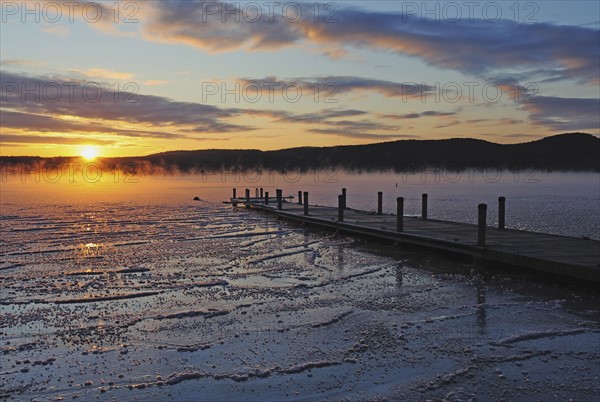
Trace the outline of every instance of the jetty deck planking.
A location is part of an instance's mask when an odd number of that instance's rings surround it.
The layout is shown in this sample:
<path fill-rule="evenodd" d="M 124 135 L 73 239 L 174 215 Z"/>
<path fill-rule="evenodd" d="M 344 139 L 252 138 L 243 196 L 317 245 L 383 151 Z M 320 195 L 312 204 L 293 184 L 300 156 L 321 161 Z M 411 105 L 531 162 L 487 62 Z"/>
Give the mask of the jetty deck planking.
<path fill-rule="evenodd" d="M 600 282 L 600 241 L 591 239 L 577 238 L 510 229 L 501 229 L 486 226 L 485 246 L 478 245 L 478 225 L 429 219 L 424 220 L 419 217 L 403 217 L 403 231 L 397 232 L 397 215 L 379 214 L 351 209 L 344 209 L 342 222 L 338 221 L 338 207 L 309 205 L 309 215 L 304 215 L 304 206 L 296 203 L 283 201 L 281 210 L 277 208 L 277 200 L 269 200 L 269 205 L 264 205 L 264 199 L 251 198 L 249 203 L 245 198 L 231 198 L 229 202 L 274 214 L 284 219 L 358 235 L 365 235 L 382 239 L 471 256 L 479 260 L 499 263 L 556 274 L 589 281 Z"/>

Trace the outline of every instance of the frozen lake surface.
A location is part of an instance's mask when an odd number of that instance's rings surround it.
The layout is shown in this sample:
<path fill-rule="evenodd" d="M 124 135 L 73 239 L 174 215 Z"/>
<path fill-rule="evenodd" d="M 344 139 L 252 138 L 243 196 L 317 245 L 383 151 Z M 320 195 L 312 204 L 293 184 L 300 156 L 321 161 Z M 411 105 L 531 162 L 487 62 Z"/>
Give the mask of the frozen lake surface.
<path fill-rule="evenodd" d="M 301 189 L 312 193 L 311 202 L 331 204 L 340 187 L 348 187 L 351 206 L 368 210 L 379 188 L 392 201 L 400 193 L 413 201 L 417 212 L 421 193 L 429 192 L 431 217 L 470 221 L 478 203 L 505 194 L 513 213 L 506 223 L 533 230 L 598 237 L 598 175 L 550 176 L 536 188 L 500 183 L 405 183 L 385 175 L 341 176 L 338 183 L 204 183 L 192 177 L 141 178 L 139 183 L 53 184 L 2 183 L 0 295 L 1 398 L 22 400 L 99 399 L 130 400 L 426 400 L 597 400 L 600 390 L 600 301 L 597 291 L 528 273 L 488 269 L 473 263 L 296 226 L 253 211 L 235 210 L 219 202 L 231 194 L 231 188 L 281 187 L 290 195 Z M 557 210 L 568 215 L 556 219 Z M 204 201 L 191 201 L 198 194 Z"/>

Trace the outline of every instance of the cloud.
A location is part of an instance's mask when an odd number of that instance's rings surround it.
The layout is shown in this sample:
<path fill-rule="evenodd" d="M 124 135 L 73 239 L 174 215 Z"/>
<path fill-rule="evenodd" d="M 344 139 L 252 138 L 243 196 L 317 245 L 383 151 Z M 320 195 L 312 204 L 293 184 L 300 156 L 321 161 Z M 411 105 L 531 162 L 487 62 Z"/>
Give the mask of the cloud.
<path fill-rule="evenodd" d="M 131 80 L 134 78 L 134 74 L 130 73 L 120 72 L 102 68 L 91 68 L 83 71 L 79 70 L 69 70 L 74 72 L 79 73 L 87 78 L 102 80 L 124 80 L 122 81 Z"/>
<path fill-rule="evenodd" d="M 42 144 L 65 145 L 79 145 L 83 143 L 90 145 L 97 145 L 101 146 L 112 145 L 116 143 L 115 141 L 85 137 L 82 136 L 78 137 L 50 136 L 44 135 L 42 136 L 36 135 L 1 134 L 0 135 L 0 141 L 3 145 L 8 144 Z"/>
<path fill-rule="evenodd" d="M 307 128 L 308 132 L 319 134 L 335 135 L 342 137 L 370 140 L 374 139 L 385 140 L 404 138 L 409 138 L 405 135 L 393 134 L 389 134 L 390 131 L 396 131 L 400 128 L 395 125 L 388 125 L 367 119 L 357 120 L 348 120 L 347 118 L 371 116 L 370 112 L 354 109 L 324 109 L 317 112 L 295 114 L 287 111 L 271 110 L 249 110 L 245 112 L 252 116 L 263 116 L 273 119 L 275 123 L 309 125 L 316 125 L 321 127 L 313 127 Z"/>
<path fill-rule="evenodd" d="M 186 139 L 207 138 L 201 134 L 215 134 L 249 132 L 257 128 L 252 126 L 235 122 L 239 118 L 265 117 L 276 123 L 308 125 L 319 125 L 316 129 L 329 134 L 333 130 L 341 135 L 368 138 L 372 135 L 379 136 L 378 132 L 384 131 L 385 136 L 399 127 L 364 119 L 370 112 L 354 109 L 331 108 L 311 113 L 293 113 L 289 111 L 225 108 L 190 102 L 182 102 L 153 95 L 115 93 L 111 88 L 96 84 L 86 89 L 91 82 L 62 77 L 43 77 L 5 72 L 0 78 L 0 91 L 2 131 L 19 130 L 37 134 L 45 133 L 102 134 L 110 136 L 136 138 Z M 363 120 L 350 120 L 359 117 Z"/>
<path fill-rule="evenodd" d="M 20 59 L 7 59 L 9 60 L 4 60 L 0 61 L 0 66 L 11 67 L 15 66 L 22 67 L 39 67 L 45 64 L 45 63 L 39 61 Z"/>
<path fill-rule="evenodd" d="M 142 82 L 142 84 L 149 86 L 154 86 L 163 85 L 168 83 L 168 81 L 162 80 L 147 80 Z"/>
<path fill-rule="evenodd" d="M 582 83 L 594 83 L 598 81 L 598 60 L 600 56 L 600 34 L 597 28 L 539 23 L 521 23 L 509 20 L 461 19 L 451 21 L 447 19 L 423 21 L 420 16 L 389 12 L 368 11 L 352 7 L 341 8 L 335 12 L 336 23 L 328 23 L 315 14 L 313 5 L 301 3 L 302 18 L 291 23 L 281 11 L 288 3 L 282 2 L 276 12 L 265 15 L 255 21 L 248 21 L 244 3 L 178 0 L 166 2 L 150 2 L 145 16 L 149 20 L 142 27 L 144 36 L 151 40 L 172 43 L 184 43 L 210 52 L 271 50 L 294 46 L 321 46 L 325 52 L 337 58 L 347 54 L 349 47 L 380 50 L 417 58 L 432 66 L 478 76 L 489 76 L 508 69 L 516 73 L 528 69 L 533 69 L 552 79 L 572 79 Z M 228 16 L 223 10 L 232 10 Z"/>
<path fill-rule="evenodd" d="M 172 139 L 187 138 L 186 135 L 179 134 L 172 132 L 166 132 L 146 130 L 131 130 L 121 129 L 108 123 L 89 121 L 71 120 L 69 116 L 63 116 L 59 118 L 51 116 L 28 113 L 16 112 L 8 110 L 0 110 L 0 117 L 2 121 L 0 132 L 17 129 L 25 130 L 29 132 L 44 133 L 62 133 L 95 134 L 112 135 L 137 138 L 155 138 Z"/>
<path fill-rule="evenodd" d="M 414 98 L 418 99 L 434 90 L 433 86 L 411 82 L 406 83 L 352 76 L 325 76 L 313 78 L 304 78 L 278 79 L 275 75 L 261 79 L 241 78 L 237 80 L 249 93 L 255 88 L 276 95 L 283 95 L 283 88 L 301 88 L 302 92 L 318 96 L 325 103 L 336 103 L 338 94 L 357 92 L 375 92 L 387 97 L 398 97 L 406 100 Z M 257 90 L 248 95 L 252 97 Z"/>
<path fill-rule="evenodd" d="M 68 27 L 63 25 L 45 25 L 42 27 L 42 31 L 46 33 L 52 34 L 64 37 L 68 36 L 70 31 Z"/>
<path fill-rule="evenodd" d="M 137 33 L 120 29 L 126 29 L 133 24 L 140 21 L 139 17 L 141 9 L 140 2 L 124 1 L 119 0 L 115 2 L 102 2 L 91 0 L 67 1 L 41 0 L 23 0 L 18 2 L 22 8 L 29 10 L 42 10 L 46 21 L 54 25 L 46 25 L 41 29 L 46 32 L 63 36 L 69 33 L 68 27 L 56 25 L 61 21 L 73 22 L 77 19 L 97 29 L 110 34 L 120 36 L 137 36 Z M 13 19 L 18 19 L 20 14 L 6 16 L 9 22 Z"/>
<path fill-rule="evenodd" d="M 507 19 L 493 21 L 475 18 L 449 19 L 423 19 L 418 15 L 374 11 L 346 5 L 338 6 L 331 20 L 326 20 L 327 13 L 319 6 L 320 13 L 316 15 L 314 2 L 279 2 L 257 3 L 190 0 L 173 0 L 166 2 L 133 2 L 133 24 L 122 23 L 128 12 L 123 12 L 116 24 L 113 5 L 89 1 L 75 2 L 74 15 L 82 17 L 85 7 L 100 8 L 101 19 L 89 25 L 106 32 L 117 35 L 140 35 L 151 41 L 173 44 L 186 44 L 208 52 L 245 51 L 269 51 L 298 46 L 312 52 L 316 48 L 333 59 L 350 56 L 353 48 L 390 52 L 419 59 L 432 66 L 487 78 L 500 74 L 517 75 L 526 71 L 541 81 L 571 79 L 583 84 L 598 84 L 598 60 L 600 56 L 600 31 L 594 26 L 557 25 L 550 23 L 523 23 Z M 63 15 L 69 15 L 70 10 L 60 2 L 51 2 L 63 7 Z M 299 8 L 301 18 L 294 18 Z M 123 11 L 125 2 L 118 6 Z"/>
<path fill-rule="evenodd" d="M 340 137 L 357 139 L 385 141 L 403 139 L 408 139 L 417 138 L 419 137 L 414 135 L 400 134 L 377 134 L 357 131 L 347 130 L 343 131 L 339 129 L 321 129 L 315 128 L 308 131 L 319 134 L 323 134 L 334 135 Z"/>
<path fill-rule="evenodd" d="M 492 119 L 483 118 L 479 119 L 472 119 L 466 120 L 466 123 L 476 126 L 503 126 L 520 124 L 524 123 L 524 120 L 514 119 L 510 118 Z"/>
<path fill-rule="evenodd" d="M 492 73 L 500 69 L 546 68 L 565 78 L 588 81 L 597 79 L 597 62 L 599 55 L 599 33 L 597 29 L 543 23 L 529 24 L 506 20 L 499 20 L 493 23 L 486 20 L 476 19 L 453 22 L 446 20 L 424 22 L 417 16 L 346 9 L 339 12 L 340 24 L 324 24 L 312 26 L 310 38 L 315 42 L 352 44 L 359 47 L 373 47 L 419 58 L 431 65 L 481 76 Z"/>
<path fill-rule="evenodd" d="M 459 113 L 455 111 L 447 112 L 436 111 L 432 110 L 422 112 L 418 113 L 417 112 L 402 114 L 383 114 L 379 116 L 387 119 L 396 120 L 410 120 L 424 118 L 436 118 L 439 120 L 443 120 L 432 128 L 437 129 L 451 127 L 462 123 L 461 121 L 455 118 Z M 412 125 L 410 128 L 413 129 Z"/>
<path fill-rule="evenodd" d="M 395 130 L 397 127 L 366 120 L 357 121 L 347 120 L 338 120 L 334 121 L 328 121 L 322 122 L 327 125 L 334 127 L 338 127 L 342 130 L 347 131 L 358 131 L 363 132 L 369 130 Z"/>
<path fill-rule="evenodd" d="M 391 119 L 403 120 L 410 119 L 415 119 L 423 117 L 444 117 L 453 116 L 457 114 L 457 112 L 450 112 L 428 111 L 419 113 L 397 114 L 384 114 L 380 116 Z"/>
<path fill-rule="evenodd" d="M 181 102 L 163 97 L 133 93 L 115 92 L 109 87 L 86 81 L 62 77 L 40 77 L 4 72 L 0 77 L 0 101 L 2 117 L 2 130 L 19 129 L 43 132 L 103 133 L 127 137 L 175 139 L 192 138 L 201 133 L 226 133 L 252 130 L 252 127 L 236 124 L 226 120 L 245 115 L 243 109 L 229 109 L 189 102 Z"/>
<path fill-rule="evenodd" d="M 505 140 L 508 138 L 517 140 L 521 141 L 526 140 L 536 140 L 544 137 L 545 136 L 540 134 L 524 133 L 512 133 L 508 134 L 504 133 L 498 134 L 500 133 L 478 133 L 479 136 L 486 137 L 493 139 Z"/>
<path fill-rule="evenodd" d="M 375 117 L 379 115 L 365 111 L 356 109 L 326 108 L 316 112 L 295 114 L 287 111 L 275 110 L 245 110 L 248 116 L 266 117 L 272 119 L 276 123 L 290 124 L 309 125 L 306 131 L 318 134 L 335 135 L 341 137 L 370 140 L 376 139 L 381 140 L 388 140 L 404 138 L 417 138 L 417 137 L 401 134 L 390 134 L 390 132 L 396 132 L 401 128 L 397 125 L 392 125 L 384 124 L 378 121 L 374 121 L 366 117 Z M 361 117 L 363 120 L 351 120 L 348 118 Z"/>
<path fill-rule="evenodd" d="M 453 120 L 448 122 L 439 124 L 433 127 L 436 129 L 441 128 L 445 128 L 457 125 L 461 123 L 459 120 Z"/>
<path fill-rule="evenodd" d="M 521 104 L 521 108 L 525 110 L 529 113 L 529 119 L 535 124 L 547 127 L 556 131 L 589 130 L 595 130 L 596 132 L 600 130 L 600 99 L 584 98 L 568 98 L 541 96 L 537 96 L 529 102 Z"/>
<path fill-rule="evenodd" d="M 287 23 L 281 13 L 272 13 L 270 17 L 264 16 L 256 20 L 248 13 L 242 15 L 244 7 L 241 3 L 226 3 L 218 1 L 211 2 L 199 1 L 177 1 L 146 3 L 146 13 L 144 20 L 149 22 L 143 26 L 142 33 L 148 40 L 170 43 L 177 42 L 187 44 L 211 52 L 221 52 L 239 49 L 256 50 L 271 50 L 292 45 L 305 37 L 304 28 L 299 24 Z M 227 10 L 233 10 L 233 14 L 227 14 Z"/>
<path fill-rule="evenodd" d="M 384 124 L 367 119 L 357 120 L 346 119 L 360 116 L 364 117 L 371 114 L 365 111 L 354 109 L 324 109 L 317 112 L 296 114 L 284 111 L 252 111 L 257 115 L 261 115 L 269 117 L 278 123 L 291 124 L 316 125 L 321 126 L 309 128 L 306 131 L 321 134 L 333 134 L 341 137 L 371 139 L 381 139 L 402 138 L 397 135 L 377 132 L 396 131 L 399 127 Z"/>
<path fill-rule="evenodd" d="M 324 109 L 318 112 L 310 113 L 294 114 L 289 112 L 277 111 L 266 112 L 267 115 L 275 119 L 276 122 L 294 123 L 317 124 L 327 123 L 329 120 L 339 118 L 361 116 L 368 114 L 368 112 L 354 109 Z"/>
<path fill-rule="evenodd" d="M 339 137 L 357 139 L 386 141 L 391 140 L 403 139 L 418 138 L 418 137 L 414 135 L 394 134 L 378 134 L 359 132 L 346 131 L 342 131 L 335 129 L 315 129 L 317 128 L 308 130 L 314 133 L 321 134 L 334 135 Z"/>
<path fill-rule="evenodd" d="M 390 134 L 390 132 L 396 132 L 399 127 L 387 125 L 371 120 L 335 120 L 335 117 L 340 117 L 331 112 L 324 115 L 329 117 L 318 119 L 320 113 L 300 115 L 291 117 L 291 121 L 300 121 L 306 123 L 318 124 L 322 127 L 311 128 L 307 130 L 312 133 L 334 135 L 341 137 L 370 140 L 376 139 L 381 140 L 387 140 L 405 138 L 409 137 L 405 135 L 395 134 Z"/>

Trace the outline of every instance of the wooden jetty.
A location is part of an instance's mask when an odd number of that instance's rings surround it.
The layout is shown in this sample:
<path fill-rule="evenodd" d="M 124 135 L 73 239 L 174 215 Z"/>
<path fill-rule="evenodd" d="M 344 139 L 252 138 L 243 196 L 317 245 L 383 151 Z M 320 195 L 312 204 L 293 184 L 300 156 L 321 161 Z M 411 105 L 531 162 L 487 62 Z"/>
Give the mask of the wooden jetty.
<path fill-rule="evenodd" d="M 404 217 L 404 198 L 398 197 L 396 201 L 396 215 L 382 214 L 382 192 L 378 193 L 377 213 L 373 213 L 348 208 L 346 204 L 346 188 L 338 197 L 338 207 L 309 205 L 309 194 L 305 192 L 298 192 L 298 202 L 288 202 L 294 197 L 283 197 L 282 190 L 276 190 L 276 197 L 271 197 L 261 189 L 256 191 L 256 197 L 250 197 L 250 192 L 246 188 L 246 197 L 237 198 L 235 188 L 230 202 L 235 205 L 241 204 L 246 207 L 268 212 L 288 220 L 356 235 L 367 236 L 405 244 L 469 256 L 479 261 L 505 264 L 593 282 L 600 282 L 600 241 L 590 239 L 569 237 L 511 229 L 505 227 L 505 197 L 498 197 L 498 227 L 490 227 L 486 225 L 487 204 L 478 204 L 478 225 L 429 219 L 427 207 L 427 193 L 422 196 L 421 217 Z"/>

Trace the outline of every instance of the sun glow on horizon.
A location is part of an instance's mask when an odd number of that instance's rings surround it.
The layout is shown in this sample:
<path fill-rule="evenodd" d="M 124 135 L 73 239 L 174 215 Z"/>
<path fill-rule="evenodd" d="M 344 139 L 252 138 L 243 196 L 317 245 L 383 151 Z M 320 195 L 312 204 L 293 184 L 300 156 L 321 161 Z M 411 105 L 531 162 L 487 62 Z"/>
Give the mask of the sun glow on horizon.
<path fill-rule="evenodd" d="M 94 147 L 90 146 L 87 146 L 81 149 L 81 156 L 85 159 L 90 161 L 95 159 L 98 155 L 99 154 L 98 150 Z"/>

